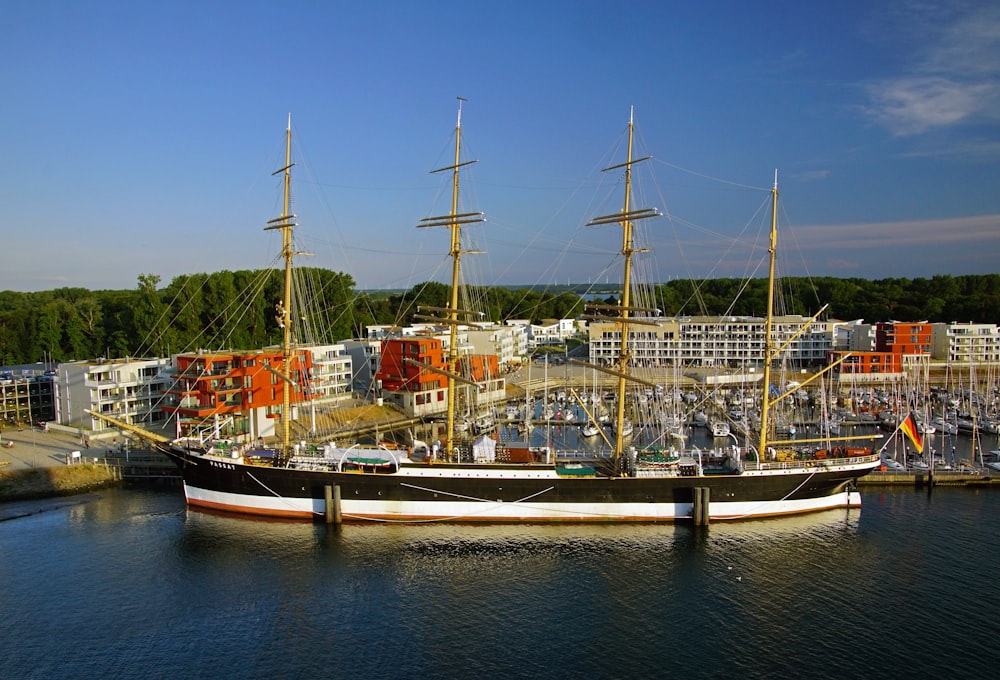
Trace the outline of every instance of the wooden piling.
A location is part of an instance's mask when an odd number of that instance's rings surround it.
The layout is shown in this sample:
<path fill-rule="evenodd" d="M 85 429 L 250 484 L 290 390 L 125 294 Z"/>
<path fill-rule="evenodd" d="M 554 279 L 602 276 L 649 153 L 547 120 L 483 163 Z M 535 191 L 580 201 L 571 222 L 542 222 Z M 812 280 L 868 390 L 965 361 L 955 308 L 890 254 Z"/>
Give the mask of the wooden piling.
<path fill-rule="evenodd" d="M 341 488 L 339 484 L 333 486 L 333 522 L 338 526 L 342 524 L 341 493 Z"/>
<path fill-rule="evenodd" d="M 704 515 L 703 509 L 704 499 L 704 493 L 705 489 L 702 487 L 692 487 L 693 498 L 692 517 L 694 526 L 702 526 Z"/>
<path fill-rule="evenodd" d="M 339 525 L 342 523 L 341 502 L 341 491 L 339 485 L 325 485 L 324 490 L 324 505 L 325 511 L 324 516 L 326 524 L 334 524 Z"/>

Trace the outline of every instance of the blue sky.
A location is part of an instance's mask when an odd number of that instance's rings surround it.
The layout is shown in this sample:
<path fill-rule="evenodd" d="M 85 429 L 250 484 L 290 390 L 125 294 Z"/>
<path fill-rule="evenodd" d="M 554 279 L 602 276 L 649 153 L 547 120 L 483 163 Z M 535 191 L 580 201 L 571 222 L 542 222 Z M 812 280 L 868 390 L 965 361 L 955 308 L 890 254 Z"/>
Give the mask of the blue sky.
<path fill-rule="evenodd" d="M 466 158 L 478 160 L 463 179 L 463 208 L 487 213 L 473 240 L 489 254 L 464 258 L 476 283 L 525 284 L 614 279 L 609 251 L 621 245 L 616 228 L 584 229 L 588 218 L 620 209 L 620 186 L 599 169 L 623 161 L 622 138 L 633 106 L 640 155 L 649 154 L 637 200 L 666 214 L 647 223 L 655 278 L 739 276 L 761 251 L 756 224 L 776 167 L 780 173 L 783 270 L 786 274 L 875 278 L 1000 272 L 1000 5 L 988 2 L 883 1 L 830 3 L 774 2 L 395 2 L 37 2 L 8 5 L 1 57 L 3 249 L 0 290 L 133 288 L 140 273 L 157 274 L 165 284 L 177 274 L 268 267 L 279 246 L 262 225 L 280 212 L 280 183 L 269 174 L 281 166 L 286 116 L 293 115 L 297 239 L 310 264 L 348 272 L 362 288 L 398 288 L 445 277 L 446 234 L 414 228 L 420 218 L 447 212 L 450 185 L 427 171 L 450 164 L 458 96 L 466 98 L 462 119 Z"/>

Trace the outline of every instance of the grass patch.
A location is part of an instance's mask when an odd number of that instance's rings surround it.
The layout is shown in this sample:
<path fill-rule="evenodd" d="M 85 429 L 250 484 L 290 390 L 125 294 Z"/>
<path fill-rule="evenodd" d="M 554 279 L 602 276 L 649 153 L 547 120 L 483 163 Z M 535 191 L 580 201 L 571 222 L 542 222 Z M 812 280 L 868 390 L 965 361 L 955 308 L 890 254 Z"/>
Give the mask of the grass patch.
<path fill-rule="evenodd" d="M 55 467 L 0 471 L 0 501 L 28 500 L 72 495 L 110 486 L 117 483 L 113 470 L 104 465 L 88 464 L 80 464 Z"/>

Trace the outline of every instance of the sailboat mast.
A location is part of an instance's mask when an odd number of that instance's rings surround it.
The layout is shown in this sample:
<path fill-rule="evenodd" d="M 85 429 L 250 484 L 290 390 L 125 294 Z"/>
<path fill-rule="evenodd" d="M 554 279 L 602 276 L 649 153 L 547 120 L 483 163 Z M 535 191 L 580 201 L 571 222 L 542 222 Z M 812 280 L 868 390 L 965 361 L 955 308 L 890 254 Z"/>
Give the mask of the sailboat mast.
<path fill-rule="evenodd" d="M 459 97 L 459 102 L 455 134 L 455 148 L 454 155 L 450 228 L 451 244 L 449 253 L 452 258 L 452 277 L 449 308 L 450 330 L 450 341 L 448 357 L 448 369 L 452 374 L 457 373 L 459 352 L 458 343 L 458 301 L 460 277 L 461 243 L 461 225 L 457 218 L 460 178 L 459 174 L 461 141 L 461 112 L 463 99 Z M 455 451 L 454 439 L 456 400 L 456 382 L 450 374 L 447 378 L 447 444 L 448 458 L 453 458 Z"/>
<path fill-rule="evenodd" d="M 292 356 L 291 341 L 291 318 L 292 262 L 293 258 L 292 245 L 292 225 L 290 221 L 291 159 L 291 133 L 290 114 L 286 131 L 286 146 L 284 176 L 283 207 L 283 216 L 288 222 L 282 230 L 282 254 L 284 262 L 282 317 L 283 334 L 282 343 L 282 369 L 286 376 L 282 383 L 282 447 L 286 456 L 290 452 L 291 388 L 291 360 Z"/>
<path fill-rule="evenodd" d="M 627 156 L 625 167 L 625 183 L 624 200 L 622 212 L 625 217 L 621 222 L 623 229 L 622 253 L 624 260 L 622 299 L 620 352 L 618 370 L 621 375 L 618 379 L 615 446 L 612 453 L 615 458 L 619 457 L 624 449 L 624 430 L 626 399 L 626 375 L 630 359 L 628 318 L 629 314 L 631 286 L 631 271 L 633 250 L 632 221 L 627 217 L 630 211 L 631 197 L 632 165 L 634 125 L 634 110 L 630 110 L 628 129 Z"/>
<path fill-rule="evenodd" d="M 648 208 L 632 210 L 632 168 L 634 164 L 647 160 L 652 156 L 633 159 L 634 126 L 633 109 L 630 109 L 628 128 L 627 157 L 625 162 L 605 168 L 601 172 L 616 171 L 625 168 L 625 187 L 623 207 L 621 211 L 591 219 L 586 226 L 617 224 L 623 228 L 621 255 L 624 259 L 624 264 L 621 302 L 615 310 L 615 316 L 591 315 L 586 318 L 601 321 L 613 321 L 621 330 L 617 370 L 595 367 L 603 371 L 612 373 L 618 378 L 615 440 L 611 458 L 619 467 L 625 439 L 626 383 L 631 377 L 628 373 L 631 357 L 629 338 L 630 312 L 660 312 L 655 309 L 631 306 L 632 258 L 635 253 L 646 252 L 643 248 L 635 249 L 633 239 L 633 224 L 638 220 L 661 216 L 656 209 Z M 601 305 L 591 305 L 593 309 L 607 308 Z M 647 323 L 641 319 L 636 319 L 633 323 Z"/>
<path fill-rule="evenodd" d="M 459 171 L 461 167 L 477 162 L 475 161 L 461 161 L 461 115 L 463 98 L 459 97 L 458 117 L 456 126 L 454 163 L 450 166 L 430 171 L 434 173 L 452 170 L 452 199 L 450 211 L 447 215 L 423 218 L 417 226 L 421 228 L 446 226 L 450 229 L 451 242 L 449 254 L 453 260 L 451 289 L 448 308 L 427 307 L 428 310 L 435 311 L 447 316 L 436 317 L 417 315 L 417 317 L 450 325 L 447 379 L 447 431 L 446 456 L 451 457 L 455 450 L 454 442 L 456 401 L 455 386 L 459 360 L 458 329 L 464 322 L 459 320 L 459 316 L 482 315 L 474 311 L 460 309 L 458 305 L 461 255 L 465 253 L 474 253 L 478 251 L 462 251 L 461 246 L 461 225 L 486 221 L 482 212 L 458 213 L 459 189 Z M 457 376 L 460 382 L 468 382 L 461 376 Z"/>
<path fill-rule="evenodd" d="M 758 450 L 758 464 L 765 459 L 769 432 L 769 426 L 771 365 L 773 358 L 774 347 L 772 333 L 774 306 L 775 266 L 777 241 L 778 173 L 776 169 L 772 191 L 772 214 L 769 243 L 769 271 L 767 304 L 764 331 L 764 344 L 763 391 L 761 413 L 760 436 Z"/>
<path fill-rule="evenodd" d="M 282 330 L 282 364 L 280 372 L 269 366 L 268 370 L 278 376 L 282 383 L 281 448 L 283 456 L 287 459 L 291 450 L 291 376 L 292 348 L 292 332 L 291 327 L 292 309 L 292 261 L 295 254 L 292 249 L 292 229 L 297 225 L 294 221 L 295 216 L 290 213 L 291 169 L 294 165 L 291 161 L 291 118 L 289 113 L 286 135 L 285 162 L 284 167 L 276 171 L 272 175 L 283 173 L 283 200 L 282 215 L 268 222 L 264 230 L 280 230 L 282 237 L 282 256 L 284 260 L 283 289 L 282 299 L 276 306 L 277 315 L 276 319 Z"/>

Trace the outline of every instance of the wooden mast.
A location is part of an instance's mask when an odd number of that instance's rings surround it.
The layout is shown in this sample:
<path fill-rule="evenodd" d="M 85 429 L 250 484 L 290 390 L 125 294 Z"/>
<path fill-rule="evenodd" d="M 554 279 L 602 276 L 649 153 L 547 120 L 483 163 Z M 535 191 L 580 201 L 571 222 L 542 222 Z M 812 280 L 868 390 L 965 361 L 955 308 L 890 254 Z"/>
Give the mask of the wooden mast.
<path fill-rule="evenodd" d="M 454 441 L 456 400 L 455 387 L 459 361 L 458 326 L 464 323 L 458 316 L 476 314 L 459 308 L 460 264 L 462 254 L 474 252 L 461 250 L 461 226 L 465 224 L 484 221 L 483 213 L 458 213 L 460 179 L 459 168 L 477 161 L 461 162 L 461 123 L 462 103 L 466 99 L 458 97 L 459 102 L 455 135 L 454 165 L 430 171 L 434 173 L 452 170 L 452 197 L 450 213 L 445 216 L 426 218 L 420 221 L 417 227 L 447 226 L 450 230 L 450 249 L 449 254 L 452 259 L 452 278 L 449 305 L 447 309 L 437 308 L 433 310 L 447 314 L 445 318 L 436 320 L 450 326 L 449 336 L 450 344 L 448 356 L 447 387 L 447 420 L 445 457 L 449 459 L 457 458 Z"/>
<path fill-rule="evenodd" d="M 775 266 L 777 243 L 778 174 L 776 169 L 772 191 L 772 214 L 769 243 L 769 269 L 768 292 L 764 333 L 764 348 L 763 389 L 761 415 L 760 436 L 758 448 L 758 465 L 765 460 L 770 425 L 769 420 L 769 413 L 771 404 L 770 395 L 771 365 L 774 355 L 774 346 L 772 335 L 775 277 Z"/>

